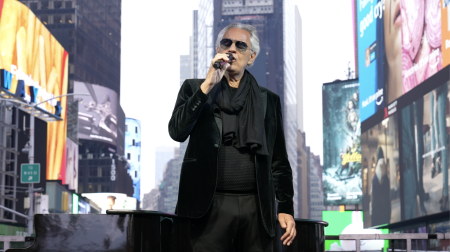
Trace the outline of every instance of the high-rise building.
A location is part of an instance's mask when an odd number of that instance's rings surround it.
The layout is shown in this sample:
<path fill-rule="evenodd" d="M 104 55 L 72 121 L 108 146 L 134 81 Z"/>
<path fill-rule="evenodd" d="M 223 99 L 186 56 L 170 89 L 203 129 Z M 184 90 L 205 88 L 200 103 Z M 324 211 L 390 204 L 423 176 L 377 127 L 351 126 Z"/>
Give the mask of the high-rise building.
<path fill-rule="evenodd" d="M 159 187 L 155 187 L 148 193 L 144 194 L 143 199 L 143 205 L 142 209 L 145 210 L 150 210 L 157 211 L 159 210 L 158 201 L 159 203 L 160 193 Z"/>
<path fill-rule="evenodd" d="M 120 107 L 120 66 L 121 44 L 121 0 L 18 0 L 29 7 L 69 54 L 69 76 L 68 93 L 89 93 L 91 97 L 68 97 L 68 118 L 71 122 L 68 128 L 68 137 L 79 145 L 79 188 L 81 192 L 110 192 L 125 193 L 130 196 L 134 194 L 129 189 L 133 190 L 131 180 L 128 176 L 118 175 L 129 171 L 123 157 L 125 117 Z M 74 118 L 78 118 L 78 124 L 75 123 Z M 78 109 L 72 109 L 78 105 Z M 115 171 L 117 176 L 112 175 Z"/>
<path fill-rule="evenodd" d="M 133 185 L 134 189 L 133 197 L 140 201 L 141 199 L 140 195 L 141 173 L 141 125 L 140 121 L 132 118 L 126 118 L 125 145 L 125 155 L 127 162 L 129 166 L 128 173 L 133 181 Z"/>
<path fill-rule="evenodd" d="M 174 154 L 175 149 L 174 147 L 164 146 L 158 146 L 160 147 L 156 147 L 155 156 L 155 187 L 159 185 L 163 178 L 163 173 L 165 168 L 166 168 L 168 161 L 174 158 L 175 152 Z"/>
<path fill-rule="evenodd" d="M 322 211 L 325 210 L 323 202 L 323 196 L 322 173 L 322 167 L 320 164 L 320 156 L 316 156 L 311 151 L 309 158 L 309 163 L 310 161 L 309 168 L 308 174 L 309 173 L 309 203 L 310 201 L 309 208 L 309 219 L 322 220 Z"/>
<path fill-rule="evenodd" d="M 238 0 L 201 0 L 199 5 L 198 16 L 198 61 L 197 78 L 204 78 L 209 68 L 211 60 L 216 53 L 215 44 L 218 33 L 227 25 L 238 22 L 253 25 L 257 30 L 259 36 L 261 49 L 255 61 L 254 66 L 248 69 L 256 78 L 260 86 L 265 87 L 279 95 L 282 103 L 284 129 L 288 156 L 292 168 L 295 195 L 297 195 L 297 148 L 298 112 L 299 108 L 297 102 L 300 97 L 297 91 L 297 87 L 302 84 L 299 69 L 301 65 L 301 52 L 301 20 L 298 10 L 290 0 L 250 0 L 246 1 Z M 297 199 L 294 199 L 294 210 L 297 216 L 299 211 Z"/>
<path fill-rule="evenodd" d="M 73 80 L 97 84 L 105 86 L 115 91 L 120 97 L 120 68 L 121 38 L 121 0 L 98 0 L 94 1 L 88 0 L 19 0 L 30 8 L 47 28 L 61 44 L 69 54 L 69 93 L 73 92 Z"/>

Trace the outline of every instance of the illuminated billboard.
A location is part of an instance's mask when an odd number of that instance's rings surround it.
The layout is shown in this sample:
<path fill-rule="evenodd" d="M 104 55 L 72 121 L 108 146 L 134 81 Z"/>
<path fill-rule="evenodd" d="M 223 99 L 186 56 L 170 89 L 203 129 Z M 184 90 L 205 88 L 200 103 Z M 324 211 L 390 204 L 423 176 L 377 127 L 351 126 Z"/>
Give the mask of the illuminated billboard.
<path fill-rule="evenodd" d="M 102 209 L 102 213 L 106 213 L 106 210 L 118 210 L 123 209 L 132 210 L 136 210 L 137 204 L 137 199 L 133 197 L 129 197 L 125 194 L 119 193 L 83 193 L 82 196 L 87 198 L 92 201 L 96 204 Z"/>
<path fill-rule="evenodd" d="M 387 118 L 367 131 L 361 134 L 362 170 L 363 203 L 364 219 L 365 228 L 397 222 L 401 220 L 400 178 L 401 174 L 399 169 L 400 163 L 400 159 L 398 121 L 398 113 Z"/>
<path fill-rule="evenodd" d="M 361 134 L 362 163 L 364 226 L 371 227 L 385 225 L 429 215 L 438 214 L 449 210 L 449 180 L 448 143 L 450 123 L 448 81 L 441 84 L 433 82 L 434 89 L 421 95 L 415 91 L 410 91 L 417 97 L 406 104 L 399 104 L 394 107 L 397 112 L 376 124 Z"/>
<path fill-rule="evenodd" d="M 16 99 L 24 102 L 37 104 L 44 102 L 37 107 L 35 116 L 45 120 L 46 117 L 59 118 L 63 120 L 48 124 L 47 153 L 47 160 L 46 173 L 49 180 L 61 179 L 61 171 L 65 171 L 66 130 L 67 126 L 66 115 L 66 97 L 51 99 L 54 97 L 67 94 L 68 74 L 68 54 L 47 29 L 25 5 L 15 0 L 0 0 L 0 77 L 1 97 L 11 99 Z"/>
<path fill-rule="evenodd" d="M 330 224 L 325 229 L 325 235 L 357 234 L 389 234 L 389 229 L 363 229 L 363 212 L 357 211 L 345 211 L 341 212 L 337 211 L 323 211 L 322 215 L 324 220 Z M 335 241 L 331 240 L 325 240 L 325 251 L 356 251 L 356 243 L 352 240 L 339 240 Z M 361 242 L 361 251 L 386 251 L 389 246 L 389 240 L 366 240 Z"/>
<path fill-rule="evenodd" d="M 81 82 L 75 81 L 74 84 L 74 93 L 79 94 L 90 94 L 87 96 L 74 96 L 83 101 L 79 103 L 78 119 L 79 127 L 78 138 L 83 139 L 97 141 L 115 145 L 117 144 L 117 117 L 119 98 L 116 92 L 103 86 Z"/>
<path fill-rule="evenodd" d="M 141 146 L 141 125 L 140 121 L 132 118 L 127 118 L 125 122 L 126 123 L 125 142 L 125 149 L 124 147 L 126 157 L 128 162 L 130 166 L 128 172 L 133 182 L 134 191 L 133 196 L 140 201 L 140 168 Z"/>
<path fill-rule="evenodd" d="M 441 21 L 447 20 L 447 13 L 448 9 L 444 1 L 444 6 L 440 0 L 416 1 L 391 1 L 379 0 L 371 1 L 357 1 L 358 64 L 360 87 L 360 104 L 361 120 L 364 121 L 375 113 L 382 110 L 388 105 L 423 82 L 448 65 L 448 59 L 443 61 L 443 53 L 448 51 L 445 38 L 450 36 L 446 23 Z M 446 17 L 441 20 L 441 14 Z M 449 57 L 445 54 L 444 59 Z"/>
<path fill-rule="evenodd" d="M 65 176 L 63 176 L 62 183 L 68 185 L 69 189 L 73 190 L 78 191 L 78 159 L 79 159 L 78 155 L 79 145 L 74 142 L 68 138 L 67 137 L 66 144 L 66 163 Z"/>
<path fill-rule="evenodd" d="M 323 181 L 324 205 L 335 205 L 360 204 L 362 199 L 361 178 L 361 156 L 360 137 L 361 131 L 358 105 L 359 101 L 359 84 L 357 80 L 346 81 L 324 84 L 322 89 L 323 115 Z"/>
<path fill-rule="evenodd" d="M 449 181 L 448 142 L 450 123 L 448 91 L 448 83 L 446 82 L 435 89 L 416 100 L 409 105 L 401 109 L 401 127 L 400 131 L 402 142 L 402 160 L 401 165 L 403 189 L 403 220 L 411 219 L 427 215 L 434 214 L 449 210 Z"/>

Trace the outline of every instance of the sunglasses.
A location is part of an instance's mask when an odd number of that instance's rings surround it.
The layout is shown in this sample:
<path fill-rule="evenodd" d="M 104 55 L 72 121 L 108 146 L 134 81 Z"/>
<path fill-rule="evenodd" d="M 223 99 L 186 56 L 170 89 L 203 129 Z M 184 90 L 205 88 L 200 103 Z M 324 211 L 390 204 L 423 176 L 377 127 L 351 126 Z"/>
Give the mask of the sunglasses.
<path fill-rule="evenodd" d="M 230 39 L 226 38 L 220 41 L 220 45 L 223 50 L 228 49 L 234 43 L 235 43 L 236 49 L 242 53 L 246 51 L 248 48 L 248 47 L 247 43 L 240 41 L 234 41 Z"/>

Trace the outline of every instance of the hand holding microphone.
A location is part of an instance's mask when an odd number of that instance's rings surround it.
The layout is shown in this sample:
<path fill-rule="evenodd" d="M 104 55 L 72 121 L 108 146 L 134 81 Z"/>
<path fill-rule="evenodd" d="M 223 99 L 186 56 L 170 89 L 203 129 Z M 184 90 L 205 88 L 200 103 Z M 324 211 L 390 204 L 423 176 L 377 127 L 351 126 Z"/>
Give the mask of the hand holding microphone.
<path fill-rule="evenodd" d="M 231 62 L 234 58 L 231 52 L 230 52 L 228 53 L 227 53 L 229 60 L 230 61 L 217 60 L 219 61 L 214 62 L 213 66 L 215 69 L 219 69 L 222 65 L 228 62 L 228 63 L 232 63 Z"/>
<path fill-rule="evenodd" d="M 202 89 L 203 93 L 208 94 L 213 87 L 218 83 L 220 82 L 225 72 L 229 67 L 233 59 L 235 59 L 232 53 L 228 52 L 230 53 L 225 54 L 219 53 L 215 56 L 211 63 L 210 68 L 204 81 L 201 86 L 201 91 Z"/>

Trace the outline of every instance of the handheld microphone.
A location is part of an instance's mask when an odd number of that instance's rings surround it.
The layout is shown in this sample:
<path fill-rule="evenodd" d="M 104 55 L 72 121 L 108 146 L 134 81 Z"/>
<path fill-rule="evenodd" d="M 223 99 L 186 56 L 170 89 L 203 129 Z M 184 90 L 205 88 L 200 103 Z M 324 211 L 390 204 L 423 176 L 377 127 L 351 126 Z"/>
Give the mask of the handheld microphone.
<path fill-rule="evenodd" d="M 222 65 L 226 63 L 226 61 L 220 60 L 215 62 L 214 62 L 213 66 L 215 69 L 219 69 Z M 232 63 L 231 62 L 234 58 L 231 52 L 227 53 L 227 54 L 229 58 L 229 59 L 228 63 Z"/>

